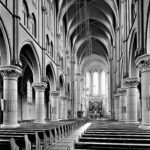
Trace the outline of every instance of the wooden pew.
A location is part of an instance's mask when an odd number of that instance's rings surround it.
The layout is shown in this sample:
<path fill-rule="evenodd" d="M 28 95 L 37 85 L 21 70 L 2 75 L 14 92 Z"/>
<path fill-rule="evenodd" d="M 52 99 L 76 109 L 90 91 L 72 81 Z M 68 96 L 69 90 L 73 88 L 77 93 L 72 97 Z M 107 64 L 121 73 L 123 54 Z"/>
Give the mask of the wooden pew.
<path fill-rule="evenodd" d="M 43 148 L 45 148 L 61 139 L 62 138 L 69 135 L 74 129 L 75 127 L 75 123 L 77 124 L 80 122 L 74 121 L 70 121 L 69 123 L 64 121 L 62 126 L 62 122 L 53 123 L 53 125 L 52 126 L 46 125 L 34 125 L 36 126 L 28 125 L 30 126 L 26 128 L 26 126 L 13 129 L 7 128 L 9 129 L 6 129 L 0 128 L 0 132 L 1 138 L 2 138 L 6 141 L 9 141 L 9 139 L 7 140 L 4 139 L 4 136 L 14 137 L 16 141 L 16 143 L 20 135 L 20 142 L 23 138 L 24 139 L 24 143 L 25 147 L 29 147 L 37 149 L 35 150 L 40 150 Z M 26 134 L 26 138 L 24 137 Z M 54 128 L 55 126 L 55 130 Z M 27 148 L 29 149 L 31 148 Z"/>
<path fill-rule="evenodd" d="M 134 149 L 139 150 L 149 150 L 150 148 L 150 144 L 141 144 L 135 143 L 137 144 L 129 143 L 112 143 L 110 142 L 106 144 L 105 142 L 103 143 L 87 142 L 75 142 L 74 144 L 74 148 L 77 149 L 91 149 L 89 150 L 93 149 L 97 150 L 102 149 L 102 150 L 106 149 L 117 150 L 125 150 L 129 149 L 131 150 L 133 149 L 136 150 Z"/>
<path fill-rule="evenodd" d="M 141 136 L 137 135 L 116 135 L 104 134 L 106 135 L 102 134 L 89 134 L 86 133 L 81 135 L 83 137 L 91 137 L 95 138 L 93 137 L 98 138 L 104 137 L 111 138 L 115 138 L 113 137 L 118 138 L 134 138 L 132 139 L 137 138 L 145 139 L 150 138 L 150 136 L 148 135 L 139 135 Z"/>
<path fill-rule="evenodd" d="M 0 132 L 0 137 L 4 139 L 6 137 L 11 137 L 15 138 L 15 139 L 18 145 L 18 143 L 21 145 L 25 145 L 26 142 L 26 145 L 30 145 L 29 143 L 31 142 L 31 148 L 33 148 L 37 150 L 41 150 L 43 146 L 41 143 L 41 141 L 39 137 L 38 132 L 34 132 L 30 131 L 26 132 L 18 132 L 11 130 L 13 131 L 6 131 Z M 29 136 L 25 138 L 25 135 Z"/>
<path fill-rule="evenodd" d="M 109 142 L 107 143 L 111 142 L 114 143 L 112 142 L 117 143 L 135 143 L 136 144 L 137 143 L 150 144 L 150 137 L 146 139 L 138 138 L 122 138 L 124 137 L 120 138 L 118 138 L 112 137 L 114 138 L 103 137 L 99 138 L 101 137 L 98 138 L 92 137 L 79 137 L 78 140 L 80 142 Z"/>
<path fill-rule="evenodd" d="M 0 137 L 0 149 L 3 150 L 19 150 L 19 148 L 17 144 L 16 143 L 14 138 L 8 139 L 1 139 Z"/>
<path fill-rule="evenodd" d="M 31 142 L 29 140 L 27 135 L 22 136 L 18 135 L 13 136 L 11 135 L 0 135 L 0 148 L 3 149 L 17 150 L 22 149 L 27 150 L 31 150 Z"/>
<path fill-rule="evenodd" d="M 114 132 L 106 131 L 101 132 L 101 131 L 98 132 L 86 131 L 83 133 L 87 134 L 85 133 L 90 134 L 102 134 L 106 135 L 104 134 L 115 135 L 150 135 L 150 133 L 142 132 L 133 132 L 125 131 L 127 132 L 118 131 Z"/>

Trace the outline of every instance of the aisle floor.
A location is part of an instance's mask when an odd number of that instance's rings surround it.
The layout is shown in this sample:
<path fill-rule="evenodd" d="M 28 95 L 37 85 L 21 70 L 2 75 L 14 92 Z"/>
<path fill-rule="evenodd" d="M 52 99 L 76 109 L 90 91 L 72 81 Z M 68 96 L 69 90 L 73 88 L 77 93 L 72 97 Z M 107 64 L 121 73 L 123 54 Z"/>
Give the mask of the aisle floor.
<path fill-rule="evenodd" d="M 60 150 L 61 148 L 64 149 L 65 149 L 65 146 L 67 150 L 67 146 L 70 146 L 70 150 L 74 150 L 74 141 L 77 141 L 79 136 L 92 124 L 90 123 L 86 123 L 86 124 L 79 128 L 75 130 L 72 134 L 58 142 L 53 146 L 46 149 L 47 150 Z M 63 148 L 62 147 L 63 144 Z"/>

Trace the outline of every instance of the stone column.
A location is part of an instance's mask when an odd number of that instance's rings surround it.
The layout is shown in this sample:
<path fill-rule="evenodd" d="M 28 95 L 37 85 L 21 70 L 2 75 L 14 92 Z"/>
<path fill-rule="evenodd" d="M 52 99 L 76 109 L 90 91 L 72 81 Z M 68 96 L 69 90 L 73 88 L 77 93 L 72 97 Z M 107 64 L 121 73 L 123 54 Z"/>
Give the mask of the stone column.
<path fill-rule="evenodd" d="M 139 68 L 141 71 L 141 87 L 142 103 L 142 122 L 140 127 L 144 128 L 145 129 L 150 129 L 150 54 L 145 54 L 141 56 L 136 59 L 136 64 Z"/>
<path fill-rule="evenodd" d="M 48 109 L 48 119 L 51 119 L 51 99 L 50 94 L 49 92 L 49 96 Z"/>
<path fill-rule="evenodd" d="M 124 88 L 120 88 L 118 91 L 120 95 L 119 100 L 119 115 L 120 113 L 119 117 L 119 121 L 126 121 L 127 116 L 126 115 L 126 107 L 127 103 L 126 98 L 126 90 Z"/>
<path fill-rule="evenodd" d="M 91 87 L 90 92 L 92 96 L 93 94 L 93 72 L 92 70 L 90 75 L 91 77 L 91 84 L 90 85 Z"/>
<path fill-rule="evenodd" d="M 63 96 L 62 100 L 63 102 L 63 106 L 62 119 L 67 119 L 67 108 L 68 110 L 67 105 L 67 96 Z"/>
<path fill-rule="evenodd" d="M 139 93 L 137 87 L 139 83 L 139 79 L 137 78 L 128 78 L 124 79 L 124 86 L 126 87 L 127 95 L 126 93 L 127 103 L 127 120 L 125 121 L 130 122 L 137 123 L 138 121 L 138 115 L 137 106 L 138 106 L 137 104 L 139 96 Z"/>
<path fill-rule="evenodd" d="M 114 118 L 115 120 L 119 120 L 119 99 L 120 95 L 121 94 L 118 93 L 114 94 Z"/>
<path fill-rule="evenodd" d="M 52 121 L 58 121 L 59 117 L 59 100 L 60 92 L 58 91 L 50 91 L 51 98 L 51 102 L 52 114 Z"/>
<path fill-rule="evenodd" d="M 60 119 L 64 119 L 65 108 L 64 110 L 65 106 L 65 96 L 61 96 L 60 99 L 60 103 L 61 107 L 60 112 Z"/>
<path fill-rule="evenodd" d="M 44 82 L 39 82 L 41 83 L 33 83 L 33 86 L 35 90 L 35 122 L 40 123 L 45 123 L 45 110 L 44 106 L 46 105 L 44 105 L 45 99 L 45 90 L 47 86 L 48 85 Z"/>
<path fill-rule="evenodd" d="M 99 95 L 101 95 L 102 94 L 101 89 L 102 85 L 101 87 L 101 71 L 97 72 L 99 73 Z"/>
<path fill-rule="evenodd" d="M 3 77 L 3 94 L 4 104 L 3 121 L 3 125 L 0 127 L 18 127 L 19 125 L 17 121 L 17 110 L 18 108 L 17 104 L 18 92 L 18 86 L 17 84 L 18 78 L 21 74 L 22 73 L 22 69 L 16 66 L 9 65 L 11 66 L 2 66 L 0 67 L 0 71 Z"/>

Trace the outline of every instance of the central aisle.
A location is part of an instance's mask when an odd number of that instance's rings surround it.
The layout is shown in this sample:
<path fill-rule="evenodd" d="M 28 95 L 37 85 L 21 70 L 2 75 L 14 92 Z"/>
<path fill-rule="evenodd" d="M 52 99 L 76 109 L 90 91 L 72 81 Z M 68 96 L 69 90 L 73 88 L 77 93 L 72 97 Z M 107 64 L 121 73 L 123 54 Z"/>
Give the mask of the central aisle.
<path fill-rule="evenodd" d="M 70 150 L 74 150 L 74 141 L 77 141 L 79 136 L 93 123 L 87 123 L 81 127 L 73 132 L 71 135 L 63 139 L 54 145 L 49 147 L 50 148 L 45 149 L 48 150 L 61 150 L 65 149 L 66 150 L 68 145 L 70 148 Z"/>

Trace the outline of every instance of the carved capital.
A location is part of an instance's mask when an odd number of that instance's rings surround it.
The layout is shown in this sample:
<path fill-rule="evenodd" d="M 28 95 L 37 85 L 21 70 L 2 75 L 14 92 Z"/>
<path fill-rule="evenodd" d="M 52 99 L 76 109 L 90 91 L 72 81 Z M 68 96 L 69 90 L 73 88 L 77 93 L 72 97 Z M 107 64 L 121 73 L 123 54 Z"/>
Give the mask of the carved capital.
<path fill-rule="evenodd" d="M 114 94 L 114 97 L 119 97 L 121 94 L 118 92 Z"/>
<path fill-rule="evenodd" d="M 61 38 L 61 34 L 59 33 L 56 34 L 56 35 L 59 40 Z"/>
<path fill-rule="evenodd" d="M 66 99 L 71 102 L 73 100 L 70 98 Z"/>
<path fill-rule="evenodd" d="M 42 6 L 42 11 L 46 14 L 47 14 L 47 10 L 46 6 Z"/>
<path fill-rule="evenodd" d="M 50 91 L 50 95 L 53 97 L 57 97 L 60 96 L 60 91 Z"/>
<path fill-rule="evenodd" d="M 7 66 L 0 66 L 0 70 L 1 74 L 3 77 L 3 78 L 7 79 L 5 78 L 12 79 L 18 79 L 19 75 L 20 77 L 22 73 L 22 69 L 19 67 L 11 65 Z"/>
<path fill-rule="evenodd" d="M 33 83 L 32 86 L 34 87 L 35 91 L 43 91 L 44 92 L 47 87 L 47 84 L 44 82 L 41 82 L 37 83 Z"/>
<path fill-rule="evenodd" d="M 135 62 L 137 66 L 138 66 L 141 71 L 141 72 L 150 71 L 150 55 L 149 54 L 145 54 L 140 56 L 136 59 L 136 61 Z"/>
<path fill-rule="evenodd" d="M 124 88 L 118 88 L 117 91 L 120 95 L 121 96 L 126 94 L 126 89 Z"/>
<path fill-rule="evenodd" d="M 75 64 L 75 61 L 73 60 L 72 59 L 71 64 Z"/>
<path fill-rule="evenodd" d="M 69 99 L 68 98 L 68 96 L 60 96 L 60 99 L 65 100 Z"/>
<path fill-rule="evenodd" d="M 127 78 L 125 79 L 124 80 L 124 86 L 127 88 L 133 88 L 137 87 L 140 81 L 140 79 L 138 78 Z"/>

